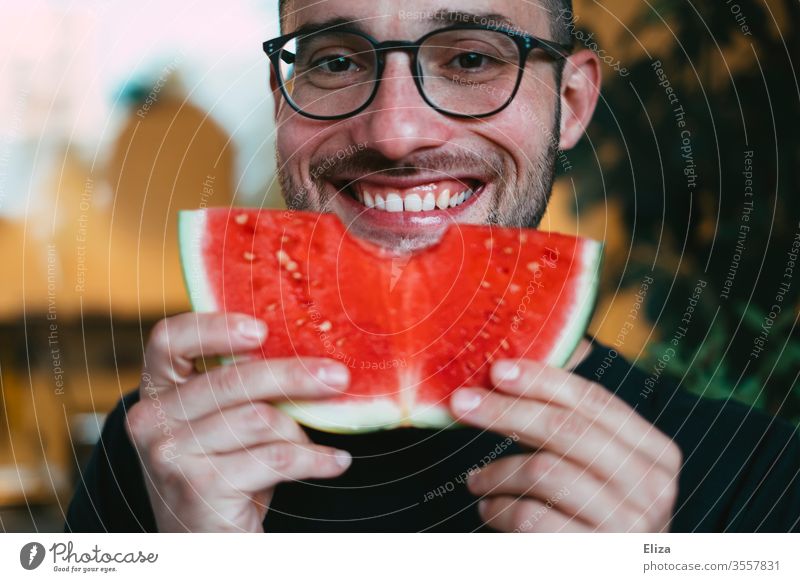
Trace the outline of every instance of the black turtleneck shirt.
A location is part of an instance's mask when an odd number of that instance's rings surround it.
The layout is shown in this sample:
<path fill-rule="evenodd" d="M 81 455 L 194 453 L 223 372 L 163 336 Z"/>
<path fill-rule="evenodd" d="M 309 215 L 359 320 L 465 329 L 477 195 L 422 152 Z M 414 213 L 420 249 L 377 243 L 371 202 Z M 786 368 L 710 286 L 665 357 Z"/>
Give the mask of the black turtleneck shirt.
<path fill-rule="evenodd" d="M 633 407 L 638 413 L 676 442 L 684 456 L 671 532 L 777 532 L 800 531 L 800 441 L 795 426 L 730 400 L 713 400 L 693 396 L 663 374 L 654 385 L 651 377 L 596 341 L 592 350 L 573 372 L 601 384 Z M 468 428 L 441 431 L 406 429 L 359 435 L 330 434 L 307 429 L 312 441 L 350 451 L 354 463 L 341 477 L 328 480 L 284 483 L 278 486 L 264 524 L 265 531 L 474 531 L 484 529 L 477 512 L 477 500 L 466 490 L 464 472 L 493 458 L 521 452 L 516 443 L 504 435 Z M 75 532 L 153 532 L 157 530 L 145 487 L 139 457 L 124 428 L 125 411 L 138 401 L 137 390 L 122 398 L 108 418 L 69 508 L 64 530 Z"/>

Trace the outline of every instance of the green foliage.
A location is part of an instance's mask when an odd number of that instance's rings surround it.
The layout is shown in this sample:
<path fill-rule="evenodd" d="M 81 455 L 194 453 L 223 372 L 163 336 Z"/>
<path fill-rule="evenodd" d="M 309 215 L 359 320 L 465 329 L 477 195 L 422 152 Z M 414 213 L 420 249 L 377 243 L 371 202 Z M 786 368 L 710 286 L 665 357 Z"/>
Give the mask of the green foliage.
<path fill-rule="evenodd" d="M 800 55 L 797 30 L 790 23 L 800 23 L 800 4 L 795 0 L 783 0 L 780 10 L 755 0 L 736 0 L 752 34 L 745 36 L 729 4 L 659 1 L 644 5 L 638 19 L 631 26 L 631 43 L 652 27 L 674 31 L 673 44 L 625 66 L 631 73 L 624 77 L 608 69 L 602 97 L 587 138 L 571 155 L 579 198 L 579 211 L 612 199 L 621 203 L 634 250 L 624 270 L 607 283 L 608 288 L 636 284 L 644 270 L 654 272 L 656 290 L 647 296 L 647 314 L 656 324 L 665 342 L 649 346 L 649 367 L 664 353 L 685 315 L 690 296 L 699 279 L 708 283 L 667 368 L 689 390 L 714 398 L 734 398 L 800 423 L 800 335 L 797 328 L 800 291 L 800 263 L 787 275 L 792 244 L 800 230 L 800 87 L 795 63 Z M 754 347 L 768 325 L 763 351 L 754 355 Z M 747 152 L 751 152 L 752 173 L 745 177 Z M 770 314 L 776 304 L 780 310 L 772 320 Z M 783 14 L 781 23 L 772 17 Z"/>

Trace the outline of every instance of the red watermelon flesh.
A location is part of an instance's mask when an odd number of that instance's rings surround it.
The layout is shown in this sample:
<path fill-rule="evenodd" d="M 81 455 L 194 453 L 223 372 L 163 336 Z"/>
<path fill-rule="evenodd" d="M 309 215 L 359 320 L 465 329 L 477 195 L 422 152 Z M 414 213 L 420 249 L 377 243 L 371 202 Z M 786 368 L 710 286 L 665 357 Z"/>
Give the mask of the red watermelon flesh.
<path fill-rule="evenodd" d="M 280 406 L 302 424 L 333 432 L 362 432 L 406 426 L 442 428 L 456 426 L 448 411 L 448 396 L 460 385 L 489 386 L 489 364 L 500 358 L 529 358 L 557 366 L 565 365 L 584 333 L 594 307 L 603 245 L 592 240 L 536 230 L 452 224 L 437 244 L 410 254 L 395 253 L 349 234 L 336 215 L 306 212 L 224 208 L 180 212 L 180 243 L 184 273 L 193 306 L 198 311 L 242 312 L 257 316 L 268 324 L 269 336 L 254 357 L 321 356 L 338 359 L 350 368 L 351 385 L 339 398 L 314 402 L 287 401 Z"/>

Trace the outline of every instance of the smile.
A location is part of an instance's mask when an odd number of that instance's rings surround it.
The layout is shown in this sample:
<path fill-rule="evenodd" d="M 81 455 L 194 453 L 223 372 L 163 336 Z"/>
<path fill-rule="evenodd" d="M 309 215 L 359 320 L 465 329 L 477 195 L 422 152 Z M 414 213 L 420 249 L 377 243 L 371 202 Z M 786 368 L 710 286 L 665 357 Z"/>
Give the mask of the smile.
<path fill-rule="evenodd" d="M 449 179 L 421 182 L 412 185 L 402 181 L 381 182 L 367 179 L 360 179 L 343 186 L 339 189 L 368 209 L 389 213 L 420 213 L 444 211 L 465 205 L 483 191 L 486 182 L 471 178 Z"/>

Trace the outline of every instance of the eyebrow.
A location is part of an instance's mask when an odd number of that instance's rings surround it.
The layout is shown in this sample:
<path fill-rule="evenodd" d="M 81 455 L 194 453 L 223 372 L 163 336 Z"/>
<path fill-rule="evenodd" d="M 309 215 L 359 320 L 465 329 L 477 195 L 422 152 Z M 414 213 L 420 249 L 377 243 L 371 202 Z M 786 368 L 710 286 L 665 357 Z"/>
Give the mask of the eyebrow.
<path fill-rule="evenodd" d="M 475 24 L 485 24 L 512 28 L 516 28 L 516 24 L 508 17 L 502 14 L 493 12 L 475 12 L 445 9 L 439 9 L 426 12 L 420 10 L 417 20 L 432 24 L 456 24 L 460 23 Z M 295 33 L 305 34 L 318 31 L 345 27 L 349 29 L 365 33 L 367 32 L 362 23 L 366 20 L 353 17 L 343 17 L 339 16 L 307 22 L 298 28 Z"/>

